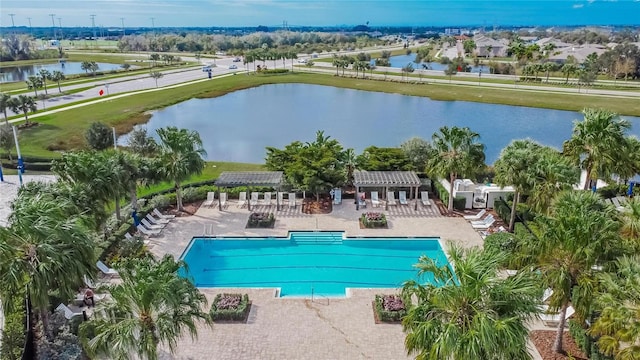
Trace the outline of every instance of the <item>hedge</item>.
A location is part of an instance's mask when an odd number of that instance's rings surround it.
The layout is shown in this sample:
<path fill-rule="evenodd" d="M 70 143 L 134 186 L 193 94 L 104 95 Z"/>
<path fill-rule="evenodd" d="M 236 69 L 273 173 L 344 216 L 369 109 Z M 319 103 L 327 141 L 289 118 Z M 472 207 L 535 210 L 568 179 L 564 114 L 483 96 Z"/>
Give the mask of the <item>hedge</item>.
<path fill-rule="evenodd" d="M 25 301 L 22 294 L 18 294 L 12 298 L 12 307 L 4 309 L 5 313 L 4 314 L 5 317 L 4 328 L 2 335 L 2 342 L 0 345 L 0 360 L 8 360 L 21 359 L 26 341 L 26 316 Z"/>
<path fill-rule="evenodd" d="M 241 321 L 245 319 L 246 313 L 249 309 L 250 304 L 248 294 L 226 294 L 217 294 L 212 304 L 210 312 L 211 319 L 215 321 L 218 320 L 222 320 Z M 241 300 L 239 304 L 236 309 L 218 309 L 217 305 L 223 296 L 241 296 Z"/>

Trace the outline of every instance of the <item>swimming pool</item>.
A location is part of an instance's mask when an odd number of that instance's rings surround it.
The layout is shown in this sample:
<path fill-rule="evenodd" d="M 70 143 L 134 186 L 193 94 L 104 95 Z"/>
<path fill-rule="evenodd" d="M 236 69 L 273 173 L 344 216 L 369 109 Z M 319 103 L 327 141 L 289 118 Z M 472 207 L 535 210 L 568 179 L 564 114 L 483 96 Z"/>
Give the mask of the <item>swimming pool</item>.
<path fill-rule="evenodd" d="M 239 288 L 280 288 L 280 296 L 307 296 L 311 294 L 330 296 L 345 296 L 345 288 L 397 288 L 410 279 L 417 279 L 417 271 L 413 266 L 423 254 L 436 260 L 438 264 L 447 265 L 447 258 L 436 238 L 345 238 L 343 232 L 291 232 L 287 238 L 242 238 L 238 237 L 216 238 L 194 238 L 181 257 L 188 264 L 189 276 L 197 287 Z M 431 281 L 426 274 L 420 281 Z"/>

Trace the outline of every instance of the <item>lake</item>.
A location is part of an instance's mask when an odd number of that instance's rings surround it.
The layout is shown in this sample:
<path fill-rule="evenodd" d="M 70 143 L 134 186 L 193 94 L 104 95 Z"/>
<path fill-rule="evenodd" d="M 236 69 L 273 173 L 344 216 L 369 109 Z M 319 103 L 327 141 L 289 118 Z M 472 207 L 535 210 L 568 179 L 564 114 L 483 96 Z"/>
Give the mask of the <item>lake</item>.
<path fill-rule="evenodd" d="M 85 73 L 85 71 L 81 69 L 81 62 L 66 62 L 64 63 L 57 63 L 41 64 L 18 66 L 6 67 L 0 68 L 0 82 L 4 83 L 7 82 L 26 81 L 29 76 L 36 75 L 41 69 L 45 69 L 51 72 L 55 70 L 61 71 L 66 75 L 71 75 Z M 122 68 L 119 64 L 105 63 L 97 63 L 99 67 L 98 71 L 103 71 L 118 70 Z"/>
<path fill-rule="evenodd" d="M 574 120 L 583 118 L 582 114 L 575 112 L 458 101 L 436 101 L 428 98 L 339 88 L 327 86 L 299 84 L 276 84 L 241 90 L 217 98 L 193 99 L 156 111 L 145 126 L 150 134 L 156 135 L 155 130 L 162 127 L 175 126 L 199 131 L 210 160 L 257 163 L 264 163 L 266 145 L 281 148 L 294 141 L 314 141 L 316 130 L 324 130 L 326 135 L 338 140 L 346 148 L 354 148 L 359 155 L 367 146 L 396 147 L 415 135 L 430 141 L 433 133 L 443 126 L 467 126 L 479 133 L 486 148 L 487 163 L 492 164 L 499 156 L 500 151 L 513 140 L 529 137 L 543 144 L 561 148 L 563 141 L 570 137 Z M 632 133 L 640 136 L 640 117 L 624 117 L 632 122 Z M 117 143 L 124 145 L 127 140 L 126 134 Z"/>
<path fill-rule="evenodd" d="M 414 61 L 417 54 L 411 53 L 413 54 L 407 55 L 391 56 L 389 59 L 392 67 L 397 68 L 402 68 L 408 64 L 408 62 L 412 64 L 414 69 L 418 69 L 422 70 L 423 68 L 422 63 L 428 67 L 427 71 L 428 70 L 445 71 L 449 66 L 438 62 L 433 62 L 415 63 Z M 487 66 L 481 65 L 483 66 L 472 66 L 471 71 L 473 73 L 479 73 L 481 69 L 483 73 L 489 73 L 491 69 Z"/>

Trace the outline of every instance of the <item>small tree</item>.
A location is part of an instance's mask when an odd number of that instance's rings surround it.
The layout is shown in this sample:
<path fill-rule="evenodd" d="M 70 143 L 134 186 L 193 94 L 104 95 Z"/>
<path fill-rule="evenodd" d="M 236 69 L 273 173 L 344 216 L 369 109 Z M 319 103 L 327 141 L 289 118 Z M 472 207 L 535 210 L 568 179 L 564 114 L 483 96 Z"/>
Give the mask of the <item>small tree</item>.
<path fill-rule="evenodd" d="M 420 172 L 424 172 L 428 161 L 429 153 L 431 150 L 431 146 L 429 142 L 419 137 L 414 137 L 406 141 L 401 144 L 400 147 L 416 171 Z"/>
<path fill-rule="evenodd" d="M 129 134 L 128 142 L 128 146 L 131 151 L 135 153 L 140 154 L 144 156 L 153 156 L 158 150 L 158 146 L 156 142 L 153 138 L 149 136 L 146 128 L 141 128 L 135 129 Z"/>
<path fill-rule="evenodd" d="M 35 98 L 29 96 L 23 95 L 18 95 L 20 96 L 10 99 L 9 108 L 15 113 L 23 113 L 25 117 L 25 123 L 30 124 L 28 117 L 28 112 L 34 112 L 37 110 L 37 106 Z"/>
<path fill-rule="evenodd" d="M 37 89 L 41 87 L 42 87 L 42 79 L 38 76 L 29 76 L 27 81 L 26 82 L 28 89 L 33 89 L 34 91 L 34 96 L 36 97 L 38 96 Z"/>
<path fill-rule="evenodd" d="M 104 150 L 114 145 L 113 140 L 112 129 L 103 123 L 99 122 L 93 122 L 85 134 L 85 138 L 90 148 L 96 150 Z"/>
<path fill-rule="evenodd" d="M 154 79 L 156 87 L 158 87 L 158 79 L 162 78 L 164 76 L 161 72 L 155 71 L 150 73 L 150 77 Z"/>
<path fill-rule="evenodd" d="M 9 125 L 8 120 L 7 114 L 7 110 L 9 107 L 11 96 L 8 94 L 4 93 L 0 93 L 0 111 L 2 111 L 4 115 L 4 118 L 6 125 Z"/>
<path fill-rule="evenodd" d="M 12 161 L 11 150 L 14 146 L 14 140 L 11 126 L 7 124 L 8 125 L 0 125 L 0 148 L 4 149 L 8 154 L 9 160 Z"/>
<path fill-rule="evenodd" d="M 46 81 L 51 79 L 51 72 L 45 69 L 41 69 L 39 72 L 39 76 L 41 80 L 45 91 L 45 95 L 48 95 L 47 86 Z"/>
<path fill-rule="evenodd" d="M 55 70 L 54 70 L 51 75 L 51 80 L 56 82 L 58 86 L 59 92 L 61 92 L 60 81 L 65 80 L 66 77 L 65 76 L 61 71 Z"/>

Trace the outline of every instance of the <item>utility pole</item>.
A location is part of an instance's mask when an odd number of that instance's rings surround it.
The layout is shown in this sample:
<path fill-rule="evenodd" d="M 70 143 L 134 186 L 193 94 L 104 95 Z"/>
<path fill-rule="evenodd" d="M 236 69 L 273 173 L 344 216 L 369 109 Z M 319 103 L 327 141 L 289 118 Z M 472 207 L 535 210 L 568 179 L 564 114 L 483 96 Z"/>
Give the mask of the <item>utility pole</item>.
<path fill-rule="evenodd" d="M 56 40 L 56 36 L 55 23 L 55 18 L 54 20 L 55 14 L 49 14 L 49 16 L 50 16 L 52 20 L 53 36 L 53 40 Z"/>
<path fill-rule="evenodd" d="M 29 25 L 30 33 L 31 37 L 33 35 L 32 30 L 31 17 L 27 17 Z"/>
<path fill-rule="evenodd" d="M 15 14 L 13 13 L 9 14 L 8 14 L 11 18 L 12 23 L 12 27 L 14 27 L 15 29 L 14 18 Z"/>
<path fill-rule="evenodd" d="M 124 18 L 122 18 L 124 17 L 120 18 L 121 20 L 122 26 L 123 38 L 126 34 L 124 24 Z"/>
<path fill-rule="evenodd" d="M 93 15 L 90 15 L 92 23 L 93 36 L 93 40 L 96 41 L 97 41 L 96 37 L 95 20 L 96 15 L 95 14 L 91 14 Z"/>
<path fill-rule="evenodd" d="M 58 20 L 60 31 L 60 38 L 63 39 L 64 37 L 62 28 L 61 23 L 61 18 L 57 18 Z"/>

